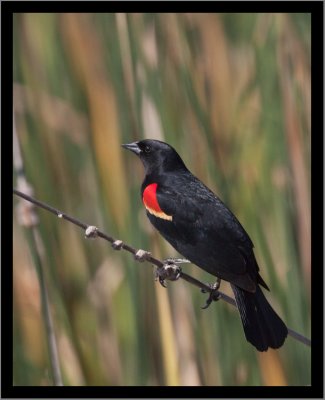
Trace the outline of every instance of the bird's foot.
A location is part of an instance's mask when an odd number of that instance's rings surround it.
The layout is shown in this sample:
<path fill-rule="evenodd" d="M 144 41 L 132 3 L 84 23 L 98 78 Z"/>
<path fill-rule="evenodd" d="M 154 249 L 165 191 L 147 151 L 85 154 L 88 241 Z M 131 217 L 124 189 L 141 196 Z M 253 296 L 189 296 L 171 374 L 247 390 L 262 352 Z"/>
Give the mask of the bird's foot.
<path fill-rule="evenodd" d="M 219 292 L 219 291 L 221 280 L 220 278 L 217 278 L 217 280 L 213 285 L 209 284 L 210 287 L 209 296 L 206 302 L 205 306 L 201 307 L 203 309 L 207 309 L 213 301 L 217 301 L 219 300 L 221 296 Z M 201 289 L 202 293 L 205 293 L 209 290 L 203 289 Z"/>
<path fill-rule="evenodd" d="M 167 287 L 166 282 L 166 280 L 170 280 L 174 281 L 179 279 L 181 275 L 181 268 L 176 264 L 179 263 L 187 262 L 187 260 L 181 259 L 165 259 L 162 267 L 156 269 L 155 274 L 155 280 L 158 280 L 161 285 L 166 288 Z"/>

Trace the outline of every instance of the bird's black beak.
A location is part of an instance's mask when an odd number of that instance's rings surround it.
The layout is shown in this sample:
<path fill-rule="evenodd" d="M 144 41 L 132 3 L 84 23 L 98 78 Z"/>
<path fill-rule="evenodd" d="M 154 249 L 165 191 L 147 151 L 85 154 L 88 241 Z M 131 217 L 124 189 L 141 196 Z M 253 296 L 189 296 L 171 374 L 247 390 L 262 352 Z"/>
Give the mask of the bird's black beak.
<path fill-rule="evenodd" d="M 133 142 L 135 143 L 123 144 L 121 146 L 133 152 L 138 155 L 139 155 L 141 151 L 139 147 L 137 142 Z"/>

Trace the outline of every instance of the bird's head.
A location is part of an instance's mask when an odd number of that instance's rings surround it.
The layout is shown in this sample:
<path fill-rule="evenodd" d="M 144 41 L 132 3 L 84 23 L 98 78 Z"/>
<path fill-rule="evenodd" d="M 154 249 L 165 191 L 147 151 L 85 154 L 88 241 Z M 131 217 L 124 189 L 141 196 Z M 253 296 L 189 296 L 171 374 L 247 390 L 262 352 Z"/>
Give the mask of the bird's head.
<path fill-rule="evenodd" d="M 122 144 L 122 148 L 123 147 L 133 152 L 139 156 L 145 168 L 146 174 L 158 173 L 165 173 L 169 171 L 173 171 L 186 168 L 182 160 L 178 154 L 171 146 L 164 142 L 158 140 L 146 139 L 140 141 L 127 144 Z"/>

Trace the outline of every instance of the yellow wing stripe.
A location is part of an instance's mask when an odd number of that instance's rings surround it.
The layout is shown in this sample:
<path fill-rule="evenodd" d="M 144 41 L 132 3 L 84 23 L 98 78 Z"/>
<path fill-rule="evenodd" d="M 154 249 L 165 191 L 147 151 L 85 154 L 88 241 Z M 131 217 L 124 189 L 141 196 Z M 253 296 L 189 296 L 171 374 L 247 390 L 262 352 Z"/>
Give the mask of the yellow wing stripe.
<path fill-rule="evenodd" d="M 146 208 L 149 213 L 159 218 L 161 218 L 167 220 L 172 221 L 173 217 L 169 215 L 168 215 L 161 211 L 157 211 L 145 205 Z"/>

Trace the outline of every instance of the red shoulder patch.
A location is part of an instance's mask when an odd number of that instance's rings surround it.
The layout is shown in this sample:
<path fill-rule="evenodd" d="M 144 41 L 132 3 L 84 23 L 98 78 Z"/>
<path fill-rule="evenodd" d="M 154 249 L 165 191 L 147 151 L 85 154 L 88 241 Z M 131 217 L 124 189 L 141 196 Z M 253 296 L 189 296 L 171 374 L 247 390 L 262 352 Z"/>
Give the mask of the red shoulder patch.
<path fill-rule="evenodd" d="M 158 203 L 156 193 L 158 185 L 157 183 L 152 183 L 145 188 L 143 192 L 143 202 L 145 206 L 157 212 L 162 212 L 162 211 Z"/>
<path fill-rule="evenodd" d="M 170 216 L 164 213 L 160 207 L 158 201 L 156 193 L 158 185 L 157 183 L 153 183 L 151 184 L 150 184 L 144 189 L 143 194 L 143 202 L 148 212 L 157 217 L 168 220 L 172 221 L 172 216 Z"/>

